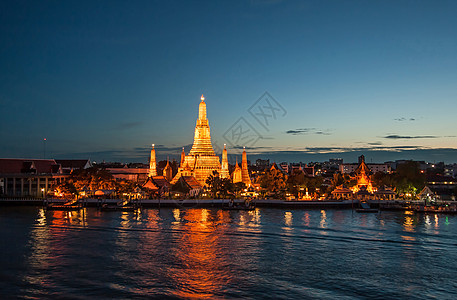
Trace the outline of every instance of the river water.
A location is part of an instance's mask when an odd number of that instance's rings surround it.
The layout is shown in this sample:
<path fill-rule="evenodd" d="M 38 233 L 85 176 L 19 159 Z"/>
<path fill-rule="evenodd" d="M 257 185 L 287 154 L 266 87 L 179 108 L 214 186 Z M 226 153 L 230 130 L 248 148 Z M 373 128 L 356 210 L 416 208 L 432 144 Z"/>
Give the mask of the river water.
<path fill-rule="evenodd" d="M 101 212 L 92 207 L 80 212 L 46 211 L 37 207 L 0 207 L 0 298 L 65 298 L 76 299 L 99 298 L 140 298 L 229 299 L 233 298 L 294 299 L 457 299 L 457 216 L 398 212 L 382 212 L 378 214 L 362 214 L 347 210 L 309 210 L 257 209 L 253 211 L 225 211 L 218 209 L 145 209 L 135 212 Z"/>

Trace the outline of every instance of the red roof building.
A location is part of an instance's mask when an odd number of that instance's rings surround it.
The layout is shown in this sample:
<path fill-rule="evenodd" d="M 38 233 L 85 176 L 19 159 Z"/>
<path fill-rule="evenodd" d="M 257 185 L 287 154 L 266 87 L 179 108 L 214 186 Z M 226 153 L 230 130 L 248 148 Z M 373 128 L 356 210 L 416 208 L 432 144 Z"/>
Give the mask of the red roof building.
<path fill-rule="evenodd" d="M 0 195 L 19 197 L 29 196 L 36 197 L 45 197 L 49 191 L 52 191 L 52 186 L 59 183 L 65 179 L 68 175 L 63 174 L 61 166 L 53 159 L 0 159 Z"/>

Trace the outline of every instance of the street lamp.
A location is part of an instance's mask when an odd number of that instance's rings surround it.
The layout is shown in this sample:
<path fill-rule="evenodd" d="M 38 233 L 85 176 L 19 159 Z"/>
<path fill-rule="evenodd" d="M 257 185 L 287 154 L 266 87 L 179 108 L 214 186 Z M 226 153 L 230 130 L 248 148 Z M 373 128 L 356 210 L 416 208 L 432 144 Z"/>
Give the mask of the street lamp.
<path fill-rule="evenodd" d="M 43 188 L 41 188 L 42 195 L 43 199 L 45 195 L 44 194 L 45 189 Z"/>

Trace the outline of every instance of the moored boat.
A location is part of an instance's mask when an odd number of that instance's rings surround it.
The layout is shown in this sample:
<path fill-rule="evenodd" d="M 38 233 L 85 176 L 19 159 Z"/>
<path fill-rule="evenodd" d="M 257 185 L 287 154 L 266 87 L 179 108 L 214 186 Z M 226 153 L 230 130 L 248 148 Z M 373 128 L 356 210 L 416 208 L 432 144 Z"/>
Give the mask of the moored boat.
<path fill-rule="evenodd" d="M 235 202 L 234 200 L 230 200 L 230 202 L 222 207 L 223 210 L 254 210 L 255 208 L 255 203 L 249 200 L 247 200 L 240 202 Z"/>

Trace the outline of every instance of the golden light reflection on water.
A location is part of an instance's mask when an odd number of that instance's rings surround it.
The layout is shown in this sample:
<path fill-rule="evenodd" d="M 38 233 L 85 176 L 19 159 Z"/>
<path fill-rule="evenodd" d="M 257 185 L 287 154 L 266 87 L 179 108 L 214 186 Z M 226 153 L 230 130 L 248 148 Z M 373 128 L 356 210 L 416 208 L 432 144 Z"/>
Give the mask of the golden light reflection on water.
<path fill-rule="evenodd" d="M 85 226 L 87 225 L 86 208 L 84 208 L 78 211 L 62 211 L 56 210 L 50 211 L 51 214 L 49 220 L 50 225 L 60 225 L 58 226 L 67 225 L 78 225 Z"/>
<path fill-rule="evenodd" d="M 36 219 L 36 223 L 41 226 L 47 225 L 46 224 L 46 217 L 45 213 L 44 208 L 40 208 L 38 211 L 38 217 Z"/>
<path fill-rule="evenodd" d="M 173 209 L 173 214 L 175 221 L 175 222 L 179 222 L 181 221 L 180 214 L 180 210 L 176 208 L 177 209 Z"/>
<path fill-rule="evenodd" d="M 414 233 L 415 231 L 415 226 L 413 216 L 413 212 L 407 211 L 404 212 L 405 216 L 404 218 L 403 227 L 404 231 L 411 233 Z M 413 236 L 409 235 L 401 235 L 402 238 L 406 241 L 414 241 L 417 239 Z"/>
<path fill-rule="evenodd" d="M 286 226 L 285 228 L 289 230 L 292 229 L 292 225 L 293 217 L 292 212 L 285 212 L 284 215 L 284 221 Z"/>
<path fill-rule="evenodd" d="M 219 239 L 224 236 L 224 226 L 215 226 L 228 218 L 228 212 L 218 212 L 215 219 L 208 210 L 196 209 L 187 209 L 183 218 L 186 222 L 181 225 L 184 230 L 178 243 L 178 251 L 175 253 L 176 261 L 181 263 L 183 267 L 170 269 L 169 275 L 176 283 L 176 288 L 172 293 L 178 297 L 194 299 L 211 299 L 227 284 L 227 280 L 231 278 L 229 270 L 226 265 L 229 260 L 231 249 L 224 248 L 219 246 Z"/>
<path fill-rule="evenodd" d="M 250 211 L 232 211 L 233 215 L 230 215 L 230 212 L 228 212 L 230 216 L 233 216 L 234 220 L 234 221 L 238 226 L 238 230 L 243 231 L 256 232 L 260 232 L 260 226 L 261 214 L 259 209 L 257 207 L 257 209 Z"/>
<path fill-rule="evenodd" d="M 321 210 L 321 217 L 320 224 L 320 228 L 326 228 L 327 224 L 327 218 L 325 210 Z"/>

